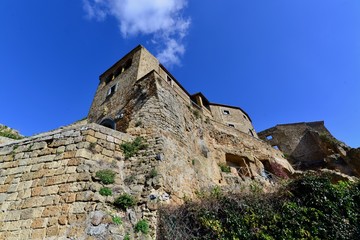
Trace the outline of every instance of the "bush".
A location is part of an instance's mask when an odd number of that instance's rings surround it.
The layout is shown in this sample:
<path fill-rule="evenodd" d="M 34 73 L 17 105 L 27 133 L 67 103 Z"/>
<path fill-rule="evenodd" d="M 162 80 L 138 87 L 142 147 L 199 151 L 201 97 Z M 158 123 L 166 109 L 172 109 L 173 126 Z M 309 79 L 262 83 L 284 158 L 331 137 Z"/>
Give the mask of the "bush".
<path fill-rule="evenodd" d="M 112 190 L 110 188 L 104 187 L 102 188 L 101 188 L 99 192 L 101 194 L 99 195 L 106 196 L 111 196 L 112 194 Z"/>
<path fill-rule="evenodd" d="M 96 177 L 100 179 L 100 181 L 104 184 L 110 184 L 114 183 L 115 173 L 116 175 L 116 173 L 110 169 L 106 169 L 104 170 L 100 170 L 96 172 Z"/>
<path fill-rule="evenodd" d="M 137 137 L 131 142 L 126 142 L 121 144 L 120 147 L 123 151 L 125 155 L 125 159 L 127 159 L 133 156 L 138 153 L 139 150 L 142 150 L 147 148 L 147 145 L 142 137 Z"/>
<path fill-rule="evenodd" d="M 123 210 L 125 210 L 130 207 L 132 207 L 136 205 L 136 201 L 134 197 L 128 194 L 124 193 L 115 199 L 114 205 L 118 207 Z"/>
<path fill-rule="evenodd" d="M 227 165 L 222 163 L 220 164 L 219 165 L 219 166 L 222 172 L 230 173 L 231 171 L 230 167 Z"/>
<path fill-rule="evenodd" d="M 360 183 L 339 182 L 334 184 L 325 176 L 308 175 L 292 181 L 287 184 L 276 193 L 247 195 L 243 194 L 222 194 L 215 197 L 211 193 L 195 202 L 188 202 L 177 208 L 163 206 L 159 211 L 159 239 L 247 239 L 251 240 L 264 239 L 270 240 L 285 239 L 338 239 L 345 240 L 360 239 Z"/>
<path fill-rule="evenodd" d="M 147 234 L 149 231 L 149 225 L 147 221 L 148 220 L 143 219 L 143 220 L 138 221 L 135 226 L 135 232 L 141 232 L 145 234 Z"/>

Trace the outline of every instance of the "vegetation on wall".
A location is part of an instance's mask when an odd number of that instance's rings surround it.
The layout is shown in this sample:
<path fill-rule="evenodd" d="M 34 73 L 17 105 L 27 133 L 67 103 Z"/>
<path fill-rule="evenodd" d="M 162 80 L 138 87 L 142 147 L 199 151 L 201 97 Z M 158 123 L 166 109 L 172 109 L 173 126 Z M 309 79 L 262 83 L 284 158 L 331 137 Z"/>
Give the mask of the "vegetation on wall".
<path fill-rule="evenodd" d="M 9 138 L 17 140 L 22 139 L 23 137 L 10 128 L 6 126 L 2 125 L 0 125 L 0 136 Z"/>
<path fill-rule="evenodd" d="M 96 177 L 100 179 L 100 181 L 104 184 L 110 184 L 114 183 L 115 179 L 115 177 L 116 173 L 110 169 L 106 169 L 104 170 L 100 170 L 96 172 Z"/>
<path fill-rule="evenodd" d="M 123 210 L 125 210 L 130 207 L 132 207 L 136 205 L 136 201 L 134 197 L 131 195 L 124 193 L 116 198 L 114 202 L 114 205 L 119 208 Z"/>
<path fill-rule="evenodd" d="M 133 156 L 139 152 L 141 150 L 143 150 L 147 148 L 147 145 L 142 137 L 137 137 L 131 142 L 126 142 L 121 144 L 120 147 L 123 151 L 125 156 L 125 159 L 127 159 Z"/>
<path fill-rule="evenodd" d="M 188 202 L 180 207 L 163 207 L 160 211 L 159 233 L 160 239 L 257 239 L 271 240 L 284 239 L 335 239 L 340 240 L 360 239 L 360 183 L 339 182 L 333 185 L 327 176 L 307 175 L 287 183 L 275 193 L 269 194 L 220 194 L 217 189 L 217 194 L 209 194 L 201 197 L 200 201 Z"/>

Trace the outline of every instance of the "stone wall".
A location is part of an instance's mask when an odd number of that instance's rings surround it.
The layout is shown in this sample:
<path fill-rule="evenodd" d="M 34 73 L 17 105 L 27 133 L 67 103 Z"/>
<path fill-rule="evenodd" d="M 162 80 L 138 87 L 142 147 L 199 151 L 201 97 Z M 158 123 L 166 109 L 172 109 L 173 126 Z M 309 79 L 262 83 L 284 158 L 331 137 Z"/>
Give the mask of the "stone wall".
<path fill-rule="evenodd" d="M 150 194 L 161 197 L 163 193 L 154 191 L 153 186 L 157 184 L 156 176 L 149 177 L 149 173 L 157 163 L 155 152 L 162 140 L 147 138 L 148 149 L 144 150 L 135 157 L 125 160 L 120 145 L 126 141 L 131 141 L 134 137 L 94 124 L 88 124 L 80 126 L 69 127 L 0 146 L 0 239 L 122 239 L 127 232 L 133 237 L 140 238 L 147 238 L 156 233 L 156 207 L 151 210 L 147 207 Z M 116 172 L 115 183 L 107 186 L 113 190 L 113 196 L 104 197 L 99 194 L 99 189 L 104 186 L 95 178 L 97 170 L 110 169 Z M 123 193 L 127 193 L 137 198 L 137 205 L 127 211 L 123 211 L 114 207 L 113 202 L 115 197 Z M 133 226 L 142 218 L 148 219 L 150 223 L 151 234 L 147 236 L 135 235 Z M 124 224 L 117 226 L 111 219 L 116 216 L 120 217 Z"/>
<path fill-rule="evenodd" d="M 211 110 L 213 117 L 214 115 L 214 120 L 221 122 L 226 125 L 227 125 L 231 124 L 234 128 L 255 137 L 258 137 L 256 132 L 253 126 L 251 121 L 247 115 L 247 114 L 238 108 L 233 108 L 229 106 L 214 105 L 210 105 Z"/>

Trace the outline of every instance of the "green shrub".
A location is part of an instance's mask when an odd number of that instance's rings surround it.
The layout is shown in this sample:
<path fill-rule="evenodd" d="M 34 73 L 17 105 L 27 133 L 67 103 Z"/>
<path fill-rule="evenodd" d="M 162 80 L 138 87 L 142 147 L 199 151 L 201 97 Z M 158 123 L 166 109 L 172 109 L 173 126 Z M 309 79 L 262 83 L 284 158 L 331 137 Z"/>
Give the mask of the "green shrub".
<path fill-rule="evenodd" d="M 112 194 L 112 190 L 110 188 L 104 187 L 99 190 L 100 195 L 105 196 L 111 196 Z"/>
<path fill-rule="evenodd" d="M 106 169 L 104 170 L 100 170 L 96 172 L 96 177 L 100 179 L 100 181 L 104 184 L 110 184 L 114 183 L 115 175 L 116 173 L 110 169 Z"/>
<path fill-rule="evenodd" d="M 134 197 L 128 194 L 124 193 L 115 199 L 114 204 L 114 205 L 123 210 L 125 210 L 130 207 L 132 207 L 136 205 L 136 201 Z"/>
<path fill-rule="evenodd" d="M 147 148 L 147 145 L 142 137 L 137 137 L 131 142 L 126 142 L 121 144 L 120 147 L 123 151 L 125 155 L 125 159 L 127 159 L 133 156 L 138 153 L 139 150 L 142 150 Z"/>
<path fill-rule="evenodd" d="M 230 173 L 231 171 L 230 167 L 227 165 L 222 163 L 220 164 L 219 165 L 219 166 L 222 172 Z"/>
<path fill-rule="evenodd" d="M 112 216 L 112 220 L 114 224 L 119 225 L 123 224 L 122 223 L 122 219 L 118 216 L 114 216 L 116 215 Z"/>
<path fill-rule="evenodd" d="M 179 236 L 183 239 L 247 239 L 252 240 L 265 239 L 269 240 L 286 239 L 311 239 L 315 240 L 326 239 L 349 240 L 360 239 L 360 183 L 339 182 L 334 184 L 325 176 L 308 175 L 291 181 L 282 187 L 278 192 L 269 194 L 236 194 L 224 193 L 214 197 L 213 193 L 203 196 L 198 201 L 188 202 L 177 208 L 163 206 L 159 210 L 159 239 L 175 239 Z"/>
<path fill-rule="evenodd" d="M 148 220 L 143 219 L 139 221 L 138 221 L 135 226 L 135 232 L 141 232 L 145 234 L 147 234 L 149 231 L 149 225 L 147 221 Z"/>

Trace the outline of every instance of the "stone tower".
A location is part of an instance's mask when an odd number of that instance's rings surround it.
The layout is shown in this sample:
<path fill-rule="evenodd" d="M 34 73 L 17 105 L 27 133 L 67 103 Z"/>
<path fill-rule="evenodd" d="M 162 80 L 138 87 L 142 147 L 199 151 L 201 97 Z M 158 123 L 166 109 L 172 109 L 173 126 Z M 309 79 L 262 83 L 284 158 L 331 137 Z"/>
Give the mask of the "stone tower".
<path fill-rule="evenodd" d="M 215 103 L 211 103 L 202 93 L 190 94 L 184 88 L 156 58 L 143 47 L 140 44 L 101 75 L 99 85 L 88 116 L 89 121 L 97 123 L 122 132 L 127 132 L 133 114 L 135 110 L 134 101 L 136 99 L 141 102 L 145 101 L 144 89 L 140 89 L 137 83 L 153 73 L 164 83 L 166 83 L 173 89 L 176 96 L 185 105 L 195 107 L 198 111 L 203 113 L 206 117 L 246 133 L 257 138 L 257 135 L 252 124 L 251 119 L 247 113 L 238 107 Z M 159 88 L 154 87 L 154 91 Z M 139 100 L 139 96 L 144 97 Z M 164 101 L 169 102 L 165 98 Z"/>

